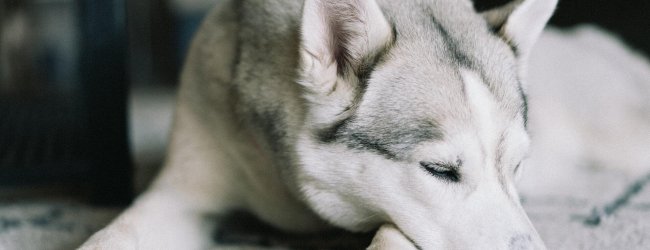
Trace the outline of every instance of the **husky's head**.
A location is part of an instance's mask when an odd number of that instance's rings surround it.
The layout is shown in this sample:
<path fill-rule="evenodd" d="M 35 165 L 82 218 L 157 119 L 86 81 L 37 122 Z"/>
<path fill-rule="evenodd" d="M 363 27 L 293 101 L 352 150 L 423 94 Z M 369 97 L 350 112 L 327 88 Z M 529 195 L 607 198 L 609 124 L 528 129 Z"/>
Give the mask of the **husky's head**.
<path fill-rule="evenodd" d="M 353 230 L 368 230 L 382 223 L 393 223 L 417 245 L 424 249 L 454 249 L 485 248 L 514 249 L 545 248 L 522 208 L 513 182 L 529 143 L 526 127 L 526 100 L 522 88 L 524 61 L 555 7 L 556 0 L 534 0 L 516 1 L 506 6 L 483 13 L 476 13 L 470 2 L 457 0 L 397 1 L 354 0 L 346 1 L 322 0 L 306 0 L 303 12 L 301 46 L 301 81 L 308 101 L 307 120 L 297 146 L 301 162 L 297 175 L 302 194 L 313 209 L 332 223 Z"/>

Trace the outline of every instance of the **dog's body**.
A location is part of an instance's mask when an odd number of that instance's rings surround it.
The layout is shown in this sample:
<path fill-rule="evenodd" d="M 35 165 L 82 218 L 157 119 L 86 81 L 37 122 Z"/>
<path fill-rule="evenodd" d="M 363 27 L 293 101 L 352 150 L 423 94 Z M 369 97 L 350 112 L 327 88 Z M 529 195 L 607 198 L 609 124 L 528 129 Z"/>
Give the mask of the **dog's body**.
<path fill-rule="evenodd" d="M 474 11 L 469 1 L 449 0 L 415 1 L 364 0 L 346 1 L 290 1 L 241 0 L 224 2 L 209 15 L 197 35 L 184 70 L 167 163 L 159 177 L 134 205 L 81 248 L 88 249 L 194 249 L 209 246 L 210 240 L 203 216 L 238 209 L 248 210 L 266 222 L 285 230 L 302 232 L 324 230 L 332 225 L 355 231 L 365 231 L 393 223 L 398 228 L 376 237 L 400 237 L 423 249 L 509 248 L 514 249 L 543 248 L 541 241 L 520 206 L 512 178 L 528 144 L 525 128 L 525 97 L 522 92 L 522 62 L 551 14 L 556 1 L 534 0 L 521 1 L 480 15 Z M 390 248 L 391 239 L 377 239 L 373 247 Z"/>

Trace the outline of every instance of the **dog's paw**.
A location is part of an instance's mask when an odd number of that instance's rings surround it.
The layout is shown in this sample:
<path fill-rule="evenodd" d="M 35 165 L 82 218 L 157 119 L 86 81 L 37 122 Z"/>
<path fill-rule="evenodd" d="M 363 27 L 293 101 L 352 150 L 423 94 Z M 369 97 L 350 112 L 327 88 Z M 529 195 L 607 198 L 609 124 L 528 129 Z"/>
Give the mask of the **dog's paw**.
<path fill-rule="evenodd" d="M 77 249 L 82 250 L 133 250 L 138 249 L 138 245 L 137 236 L 127 227 L 122 226 L 122 227 L 114 225 L 97 232 L 86 241 L 82 246 Z"/>
<path fill-rule="evenodd" d="M 390 250 L 394 249 L 407 250 L 414 250 L 419 249 L 406 237 L 393 225 L 389 224 L 384 224 L 386 225 L 382 225 L 375 235 L 370 245 L 366 250 Z"/>

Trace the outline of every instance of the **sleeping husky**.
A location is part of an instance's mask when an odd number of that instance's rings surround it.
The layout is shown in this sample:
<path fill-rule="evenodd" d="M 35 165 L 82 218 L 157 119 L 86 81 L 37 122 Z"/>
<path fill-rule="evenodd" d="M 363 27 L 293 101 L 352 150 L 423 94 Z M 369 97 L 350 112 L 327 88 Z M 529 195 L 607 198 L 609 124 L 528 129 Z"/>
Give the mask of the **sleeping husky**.
<path fill-rule="evenodd" d="M 370 231 L 381 227 L 370 247 L 375 249 L 545 249 L 544 245 L 521 206 L 513 183 L 529 144 L 526 126 L 525 66 L 527 56 L 555 8 L 556 0 L 522 0 L 478 14 L 469 0 L 305 0 L 231 0 L 222 2 L 207 18 L 196 36 L 184 69 L 171 142 L 166 165 L 150 189 L 110 225 L 93 236 L 81 249 L 200 249 L 210 247 L 211 239 L 207 216 L 242 208 L 277 228 L 294 232 L 317 232 L 334 226 L 353 231 Z"/>

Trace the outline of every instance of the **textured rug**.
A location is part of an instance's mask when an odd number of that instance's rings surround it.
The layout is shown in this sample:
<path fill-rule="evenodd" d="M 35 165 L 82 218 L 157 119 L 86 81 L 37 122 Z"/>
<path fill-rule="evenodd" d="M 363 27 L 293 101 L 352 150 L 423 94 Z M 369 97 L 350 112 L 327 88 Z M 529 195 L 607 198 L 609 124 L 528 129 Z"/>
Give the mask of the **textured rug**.
<path fill-rule="evenodd" d="M 119 209 L 95 208 L 76 203 L 56 201 L 49 202 L 20 202 L 0 205 L 0 249 L 13 250 L 54 250 L 75 249 L 88 237 L 107 223 L 118 213 Z"/>

